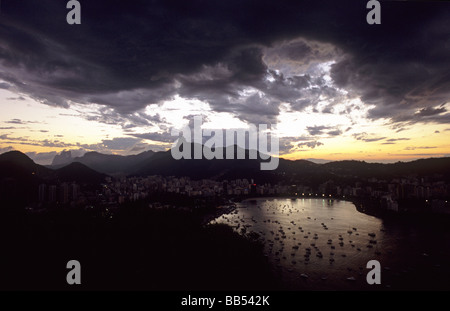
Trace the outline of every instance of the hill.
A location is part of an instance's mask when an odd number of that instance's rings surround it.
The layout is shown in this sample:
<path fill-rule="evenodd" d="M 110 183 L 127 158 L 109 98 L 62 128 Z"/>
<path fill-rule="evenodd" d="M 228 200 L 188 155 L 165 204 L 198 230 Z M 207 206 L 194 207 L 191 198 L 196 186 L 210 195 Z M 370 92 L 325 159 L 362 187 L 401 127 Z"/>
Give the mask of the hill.
<path fill-rule="evenodd" d="M 77 162 L 74 162 L 66 166 L 56 170 L 55 172 L 60 182 L 75 182 L 85 184 L 99 184 L 103 182 L 106 176 L 106 175 L 98 172 L 92 169 L 81 163 Z"/>
<path fill-rule="evenodd" d="M 82 156 L 73 158 L 71 156 L 70 151 L 64 151 L 60 154 L 55 156 L 53 160 L 52 165 L 47 167 L 54 169 L 58 169 L 68 164 L 76 162 L 81 163 L 98 172 L 110 175 L 126 175 L 135 170 L 138 165 L 143 161 L 150 159 L 154 155 L 154 151 L 146 151 L 136 155 L 122 156 L 120 155 L 104 154 L 97 152 L 88 152 Z"/>
<path fill-rule="evenodd" d="M 37 164 L 26 155 L 18 151 L 11 151 L 0 155 L 0 201 L 2 209 L 14 208 L 17 206 L 23 207 L 29 203 L 37 201 L 39 184 L 43 183 L 48 184 L 57 184 L 61 182 L 77 182 L 81 184 L 98 185 L 103 181 L 106 175 L 97 172 L 80 163 L 72 163 L 60 169 L 54 170 L 48 168 Z"/>

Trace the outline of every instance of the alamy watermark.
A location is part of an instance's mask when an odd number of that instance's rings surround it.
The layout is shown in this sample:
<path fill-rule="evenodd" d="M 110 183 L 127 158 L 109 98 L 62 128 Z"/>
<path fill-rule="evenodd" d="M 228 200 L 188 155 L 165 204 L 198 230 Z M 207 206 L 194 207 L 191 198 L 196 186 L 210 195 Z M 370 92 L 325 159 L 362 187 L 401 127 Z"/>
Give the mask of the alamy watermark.
<path fill-rule="evenodd" d="M 66 8 L 71 10 L 66 14 L 66 20 L 69 25 L 77 24 L 81 24 L 81 5 L 79 1 L 73 0 L 69 0 L 66 6 Z"/>
<path fill-rule="evenodd" d="M 366 8 L 371 10 L 367 13 L 366 20 L 369 25 L 377 24 L 381 24 L 381 6 L 378 0 L 371 0 L 366 4 Z"/>
<path fill-rule="evenodd" d="M 367 4 L 366 3 L 366 8 L 370 10 L 366 16 L 367 23 L 371 25 L 376 24 L 381 24 L 381 6 L 379 1 L 375 0 L 369 0 Z M 67 14 L 66 19 L 68 24 L 71 25 L 77 24 L 81 24 L 81 5 L 79 1 L 75 0 L 71 0 L 67 2 L 66 8 L 71 10 Z M 0 11 L 1 13 L 1 7 Z M 1 6 L 1 1 L 0 5 Z"/>
<path fill-rule="evenodd" d="M 66 279 L 66 282 L 70 285 L 81 284 L 81 265 L 79 261 L 75 260 L 71 260 L 67 262 L 66 267 L 66 268 L 71 270 L 67 273 Z"/>
<path fill-rule="evenodd" d="M 176 140 L 171 149 L 172 157 L 177 160 L 182 159 L 224 159 L 225 152 L 225 159 L 239 159 L 245 159 L 248 152 L 248 159 L 260 159 L 269 161 L 260 163 L 260 170 L 273 170 L 277 168 L 279 163 L 279 138 L 274 132 L 274 127 L 269 129 L 267 124 L 260 124 L 257 128 L 254 124 L 249 124 L 248 129 L 222 129 L 218 130 L 202 129 L 202 116 L 194 116 L 193 121 L 193 129 L 188 125 L 184 126 L 181 130 L 172 128 L 171 136 L 182 136 Z M 268 144 L 270 140 L 270 151 Z M 208 138 L 205 142 L 204 143 L 204 138 Z M 236 152 L 234 146 L 237 145 Z"/>
<path fill-rule="evenodd" d="M 368 273 L 366 277 L 366 280 L 369 285 L 377 284 L 381 284 L 381 266 L 379 261 L 375 260 L 370 260 L 369 262 L 368 260 L 366 267 L 367 269 L 371 269 Z"/>

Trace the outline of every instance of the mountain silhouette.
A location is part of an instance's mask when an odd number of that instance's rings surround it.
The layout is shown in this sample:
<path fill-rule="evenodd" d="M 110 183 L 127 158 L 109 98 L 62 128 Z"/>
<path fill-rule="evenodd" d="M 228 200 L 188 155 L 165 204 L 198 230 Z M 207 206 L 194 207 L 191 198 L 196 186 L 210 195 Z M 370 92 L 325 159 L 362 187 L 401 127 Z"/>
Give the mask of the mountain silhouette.
<path fill-rule="evenodd" d="M 99 185 L 104 179 L 106 175 L 97 172 L 80 163 L 72 163 L 59 169 L 55 170 L 37 164 L 26 155 L 18 151 L 11 151 L 0 155 L 0 200 L 2 209 L 9 209 L 13 210 L 17 207 L 23 207 L 30 203 L 36 202 L 38 195 L 38 188 L 40 184 L 57 184 L 61 182 L 76 182 L 81 184 L 94 185 Z"/>
<path fill-rule="evenodd" d="M 107 175 L 98 172 L 81 163 L 75 162 L 54 170 L 36 163 L 26 155 L 18 151 L 11 151 L 0 155 L 0 178 L 3 180 L 7 179 L 14 180 L 18 180 L 24 183 L 37 182 L 49 182 L 72 181 L 95 184 L 102 182 Z"/>
<path fill-rule="evenodd" d="M 9 209 L 13 209 L 17 206 L 23 206 L 36 200 L 37 194 L 36 190 L 39 183 L 43 180 L 52 176 L 53 172 L 50 170 L 33 162 L 28 156 L 18 151 L 11 151 L 0 155 L 0 199 L 2 210 Z"/>
<path fill-rule="evenodd" d="M 207 178 L 220 180 L 224 179 L 253 178 L 259 182 L 272 182 L 317 184 L 329 180 L 341 181 L 352 179 L 369 178 L 390 179 L 405 176 L 414 176 L 419 177 L 435 175 L 446 181 L 450 181 L 450 158 L 437 158 L 421 159 L 413 161 L 392 163 L 386 164 L 352 160 L 337 161 L 320 164 L 305 160 L 287 160 L 280 157 L 278 168 L 272 171 L 261 171 L 261 162 L 268 161 L 262 159 L 264 155 L 257 153 L 257 159 L 249 159 L 250 151 L 241 149 L 235 145 L 211 150 L 222 155 L 223 159 L 206 159 L 202 151 L 202 159 L 194 159 L 194 151 L 196 147 L 202 149 L 206 146 L 189 143 L 191 159 L 183 159 L 175 160 L 171 154 L 171 150 L 156 152 L 149 151 L 130 156 L 107 155 L 96 152 L 90 152 L 81 157 L 73 158 L 72 162 L 82 163 L 96 171 L 113 176 L 119 175 L 138 176 L 158 175 L 171 176 L 185 176 L 195 179 Z M 232 148 L 233 159 L 226 159 L 227 152 Z M 245 159 L 237 159 L 238 150 L 245 155 Z"/>
<path fill-rule="evenodd" d="M 141 176 L 154 175 L 179 176 L 186 176 L 195 179 L 211 178 L 215 179 L 258 178 L 262 181 L 270 181 L 275 173 L 270 171 L 261 171 L 261 162 L 268 161 L 261 159 L 263 155 L 255 151 L 256 159 L 250 159 L 249 155 L 252 152 L 234 145 L 224 148 L 210 149 L 202 145 L 191 143 L 188 145 L 190 149 L 190 159 L 183 158 L 178 160 L 174 159 L 170 150 L 163 152 L 157 152 L 149 159 L 140 163 L 129 175 L 137 175 Z M 194 159 L 195 148 L 203 149 L 203 148 L 211 150 L 217 154 L 221 154 L 223 159 L 207 159 L 203 153 L 200 159 Z M 236 155 L 240 154 L 244 155 L 244 159 L 238 159 Z M 232 156 L 227 157 L 227 150 Z"/>
<path fill-rule="evenodd" d="M 450 158 L 434 158 L 386 164 L 351 160 L 330 162 L 322 165 L 305 160 L 291 160 L 279 159 L 278 169 L 262 171 L 260 165 L 265 157 L 257 152 L 257 159 L 249 159 L 250 151 L 241 149 L 235 145 L 227 148 L 212 149 L 219 154 L 223 154 L 224 159 L 208 159 L 203 156 L 199 159 L 185 159 L 175 160 L 170 150 L 159 152 L 148 152 L 126 157 L 96 153 L 91 153 L 79 158 L 93 166 L 101 167 L 108 171 L 125 173 L 129 176 L 143 176 L 156 175 L 181 177 L 186 176 L 196 180 L 200 179 L 229 180 L 241 178 L 252 179 L 257 183 L 267 183 L 276 184 L 280 182 L 289 185 L 308 185 L 314 188 L 327 181 L 351 185 L 358 181 L 363 181 L 372 178 L 389 181 L 395 178 L 424 178 L 428 181 L 450 182 Z M 76 182 L 80 184 L 99 186 L 104 180 L 107 175 L 97 171 L 81 162 L 75 161 L 63 167 L 52 169 L 36 164 L 26 155 L 18 151 L 11 151 L 0 155 L 0 199 L 8 206 L 18 204 L 23 205 L 36 199 L 38 186 L 42 183 L 51 184 L 57 184 L 61 182 Z M 199 148 L 204 146 L 191 144 L 191 157 L 195 147 Z M 245 159 L 237 159 L 237 153 L 245 154 Z M 234 159 L 226 159 L 226 153 L 233 154 Z"/>
<path fill-rule="evenodd" d="M 47 178 L 52 175 L 52 171 L 45 167 L 37 164 L 31 159 L 26 155 L 18 151 L 11 151 L 0 155 L 0 178 L 16 178 L 27 180 L 25 179 Z"/>
<path fill-rule="evenodd" d="M 77 162 L 74 162 L 54 171 L 58 177 L 59 181 L 64 182 L 73 182 L 89 184 L 98 184 L 102 183 L 107 175 L 98 172 L 92 169 L 81 163 Z"/>
<path fill-rule="evenodd" d="M 64 151 L 60 154 L 55 156 L 53 160 L 52 164 L 49 168 L 57 169 L 62 167 L 65 165 L 76 162 L 81 163 L 98 172 L 110 175 L 127 175 L 136 170 L 141 162 L 151 158 L 155 153 L 152 151 L 146 151 L 136 155 L 122 156 L 120 155 L 104 154 L 97 152 L 88 152 L 82 156 L 73 158 L 71 156 L 70 151 Z"/>
<path fill-rule="evenodd" d="M 63 150 L 60 154 L 55 155 L 51 165 L 55 167 L 58 166 L 63 166 L 69 164 L 73 161 L 72 155 L 70 150 L 66 151 L 67 150 Z"/>
<path fill-rule="evenodd" d="M 176 160 L 172 157 L 171 150 L 155 153 L 151 159 L 142 162 L 136 170 L 129 175 L 145 176 L 150 175 L 187 176 L 193 179 L 211 178 L 219 180 L 224 179 L 253 178 L 260 183 L 269 182 L 273 184 L 280 182 L 287 184 L 297 184 L 301 183 L 317 185 L 328 180 L 340 181 L 372 178 L 385 179 L 399 178 L 407 176 L 418 178 L 428 176 L 432 176 L 445 181 L 450 181 L 450 158 L 437 158 L 423 159 L 407 162 L 401 162 L 385 164 L 381 163 L 369 163 L 362 161 L 348 160 L 331 162 L 320 164 L 305 160 L 288 160 L 280 158 L 277 169 L 262 171 L 260 165 L 263 161 L 259 152 L 257 159 L 249 159 L 249 150 L 245 150 L 245 159 L 237 159 L 236 155 L 239 147 L 233 146 L 226 148 L 218 148 L 218 153 L 223 154 L 223 159 L 215 159 L 208 160 L 203 155 L 201 159 L 193 159 L 193 151 L 196 145 L 191 143 L 191 159 L 184 159 Z M 228 148 L 233 148 L 234 159 L 226 159 L 225 155 Z"/>

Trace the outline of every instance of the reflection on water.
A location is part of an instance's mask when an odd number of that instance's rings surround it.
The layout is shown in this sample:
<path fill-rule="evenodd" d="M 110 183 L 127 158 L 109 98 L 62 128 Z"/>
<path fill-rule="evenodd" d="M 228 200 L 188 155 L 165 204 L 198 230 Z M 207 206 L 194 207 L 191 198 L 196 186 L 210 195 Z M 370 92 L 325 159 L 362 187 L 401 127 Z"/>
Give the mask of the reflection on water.
<path fill-rule="evenodd" d="M 300 289 L 325 290 L 419 289 L 424 290 L 433 289 L 450 290 L 450 282 L 446 280 L 449 270 L 450 237 L 449 230 L 439 230 L 435 228 L 423 227 L 406 223 L 385 222 L 381 219 L 358 212 L 351 202 L 323 199 L 258 199 L 241 202 L 233 213 L 219 217 L 212 223 L 225 223 L 231 225 L 241 234 L 258 233 L 264 243 L 265 254 L 271 263 L 275 272 L 286 288 L 291 290 Z M 366 276 L 369 271 L 366 267 L 367 261 L 377 259 L 381 264 L 381 285 L 367 285 Z"/>

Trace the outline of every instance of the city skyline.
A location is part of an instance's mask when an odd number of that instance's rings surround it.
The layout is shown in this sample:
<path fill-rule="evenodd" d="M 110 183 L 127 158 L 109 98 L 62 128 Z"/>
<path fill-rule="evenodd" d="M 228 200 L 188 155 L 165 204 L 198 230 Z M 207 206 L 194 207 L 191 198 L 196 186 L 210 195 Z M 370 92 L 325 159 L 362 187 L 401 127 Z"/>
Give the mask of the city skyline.
<path fill-rule="evenodd" d="M 216 2 L 185 4 L 181 2 L 149 4 L 143 1 L 110 5 L 108 1 L 81 2 L 82 22 L 78 26 L 66 23 L 67 7 L 53 1 L 24 2 L 3 1 L 1 5 L 0 56 L 0 154 L 14 149 L 24 152 L 39 164 L 51 164 L 52 159 L 63 150 L 71 150 L 75 157 L 90 151 L 122 155 L 137 154 L 147 150 L 166 151 L 175 139 L 170 134 L 172 128 L 180 128 L 189 123 L 194 115 L 203 115 L 205 129 L 247 128 L 251 124 L 269 124 L 276 126 L 280 141 L 280 157 L 287 159 L 344 160 L 361 160 L 371 162 L 394 162 L 450 155 L 450 115 L 449 111 L 450 83 L 448 78 L 449 50 L 445 35 L 449 33 L 449 5 L 439 2 L 407 2 L 381 1 L 382 21 L 380 25 L 369 25 L 366 21 L 367 8 L 365 2 L 343 1 L 336 3 L 284 2 L 280 3 Z"/>

